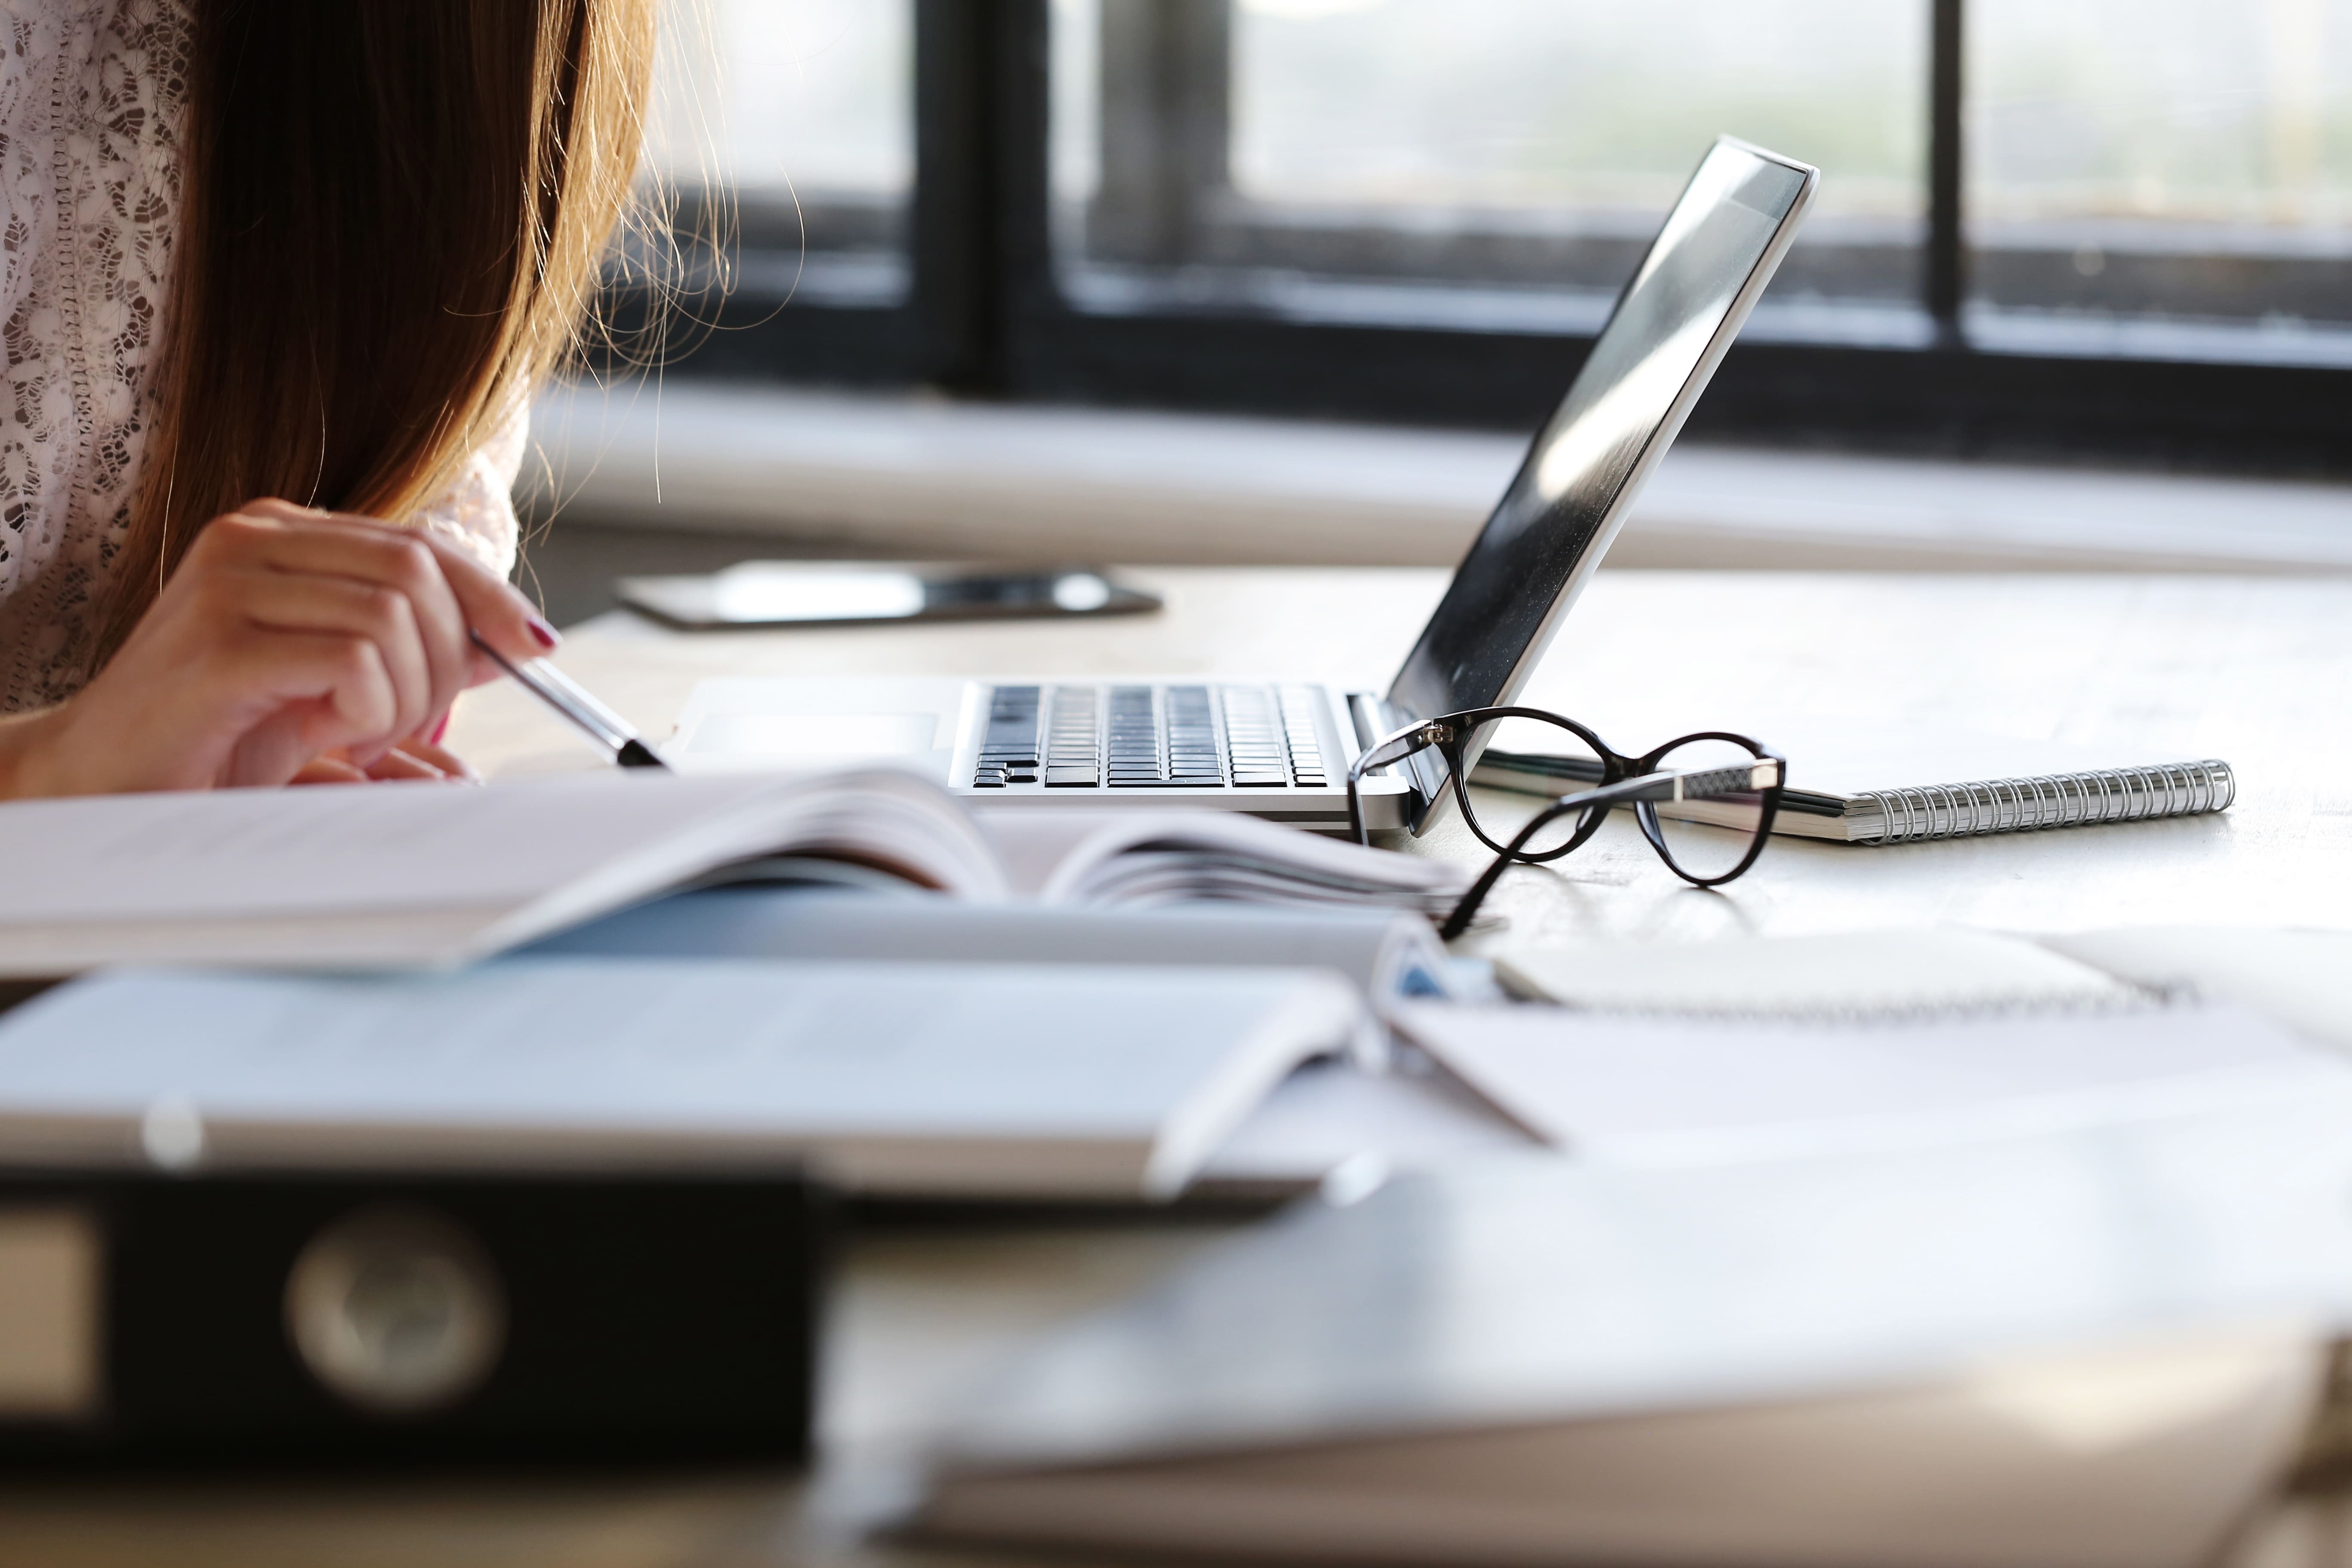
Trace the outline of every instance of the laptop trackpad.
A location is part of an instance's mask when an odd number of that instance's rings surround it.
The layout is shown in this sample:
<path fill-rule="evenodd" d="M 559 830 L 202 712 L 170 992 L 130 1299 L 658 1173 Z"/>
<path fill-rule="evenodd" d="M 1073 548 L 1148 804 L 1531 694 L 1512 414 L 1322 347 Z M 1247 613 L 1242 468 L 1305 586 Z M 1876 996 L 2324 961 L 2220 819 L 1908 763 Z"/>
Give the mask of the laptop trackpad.
<path fill-rule="evenodd" d="M 968 683 L 954 678 L 719 677 L 698 682 L 663 752 L 676 765 L 688 772 L 788 771 L 871 763 L 910 765 L 945 783 Z"/>
<path fill-rule="evenodd" d="M 761 755 L 782 758 L 840 758 L 893 755 L 927 752 L 932 748 L 939 725 L 938 716 L 930 713 L 845 714 L 842 713 L 715 712 L 703 715 L 681 742 L 687 753 Z"/>
<path fill-rule="evenodd" d="M 947 752 L 934 749 L 940 721 L 933 713 L 747 712 L 706 712 L 685 723 L 664 752 L 677 769 L 690 773 L 729 773 L 850 766 L 865 763 L 915 764 L 927 775 L 944 780 Z"/>

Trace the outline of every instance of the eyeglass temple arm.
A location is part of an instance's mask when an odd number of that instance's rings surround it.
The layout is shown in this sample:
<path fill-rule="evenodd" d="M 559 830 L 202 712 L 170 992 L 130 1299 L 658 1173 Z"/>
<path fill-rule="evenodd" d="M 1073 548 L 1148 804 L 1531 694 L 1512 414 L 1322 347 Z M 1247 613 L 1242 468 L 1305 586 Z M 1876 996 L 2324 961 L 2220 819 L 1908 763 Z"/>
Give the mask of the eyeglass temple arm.
<path fill-rule="evenodd" d="M 1668 802 L 1706 799 L 1778 787 L 1781 782 L 1780 759 L 1768 757 L 1727 767 L 1648 773 L 1556 798 L 1521 829 L 1508 847 L 1516 855 L 1544 825 L 1568 812 L 1597 806 L 1643 802 Z"/>
<path fill-rule="evenodd" d="M 1395 764 L 1433 742 L 1427 734 L 1433 726 L 1427 721 L 1418 721 L 1378 740 L 1360 753 L 1350 765 L 1347 780 L 1347 794 L 1351 837 L 1360 845 L 1369 844 L 1369 836 L 1362 819 L 1360 794 L 1360 782 L 1368 772 Z"/>
<path fill-rule="evenodd" d="M 1514 864 L 1533 837 L 1559 816 L 1593 807 L 1639 802 L 1696 800 L 1779 787 L 1782 779 L 1778 758 L 1763 758 L 1731 767 L 1646 774 L 1609 785 L 1559 797 L 1526 824 L 1464 896 L 1437 931 L 1442 940 L 1450 941 L 1463 933 L 1501 876 Z"/>
<path fill-rule="evenodd" d="M 1547 816 L 1575 806 L 1643 801 L 1661 802 L 1709 799 L 1727 795 L 1757 792 L 1779 787 L 1782 783 L 1780 759 L 1767 756 L 1727 767 L 1650 773 L 1555 801 L 1546 811 Z"/>

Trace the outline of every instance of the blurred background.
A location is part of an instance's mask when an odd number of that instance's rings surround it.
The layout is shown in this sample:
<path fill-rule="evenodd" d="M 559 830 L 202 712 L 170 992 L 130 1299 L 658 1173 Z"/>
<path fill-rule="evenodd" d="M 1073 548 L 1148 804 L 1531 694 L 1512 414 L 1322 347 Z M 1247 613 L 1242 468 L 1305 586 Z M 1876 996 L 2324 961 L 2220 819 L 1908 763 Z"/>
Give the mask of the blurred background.
<path fill-rule="evenodd" d="M 667 388 L 841 389 L 883 399 L 932 390 L 984 402 L 1525 433 L 1549 409 L 1680 185 L 1713 136 L 1732 132 L 1823 168 L 1817 211 L 1690 427 L 1694 439 L 1764 448 L 2335 479 L 2352 462 L 2352 0 L 676 0 L 650 159 L 684 252 L 682 305 L 657 354 Z M 609 521 L 633 505 L 597 482 L 583 511 Z M 606 417 L 565 457 L 630 441 Z"/>

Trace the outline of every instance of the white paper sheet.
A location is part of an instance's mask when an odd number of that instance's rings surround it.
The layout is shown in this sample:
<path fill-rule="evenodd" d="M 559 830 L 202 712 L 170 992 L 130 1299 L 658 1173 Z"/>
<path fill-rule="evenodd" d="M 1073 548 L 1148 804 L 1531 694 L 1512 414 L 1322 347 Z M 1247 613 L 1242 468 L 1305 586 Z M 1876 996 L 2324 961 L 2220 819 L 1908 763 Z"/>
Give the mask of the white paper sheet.
<path fill-rule="evenodd" d="M 1534 1140 L 1476 1097 L 1445 1077 L 1366 1073 L 1346 1060 L 1329 1060 L 1304 1065 L 1267 1096 L 1201 1170 L 1203 1179 L 1244 1184 L 1311 1185 L 1351 1160 L 1368 1156 L 1379 1162 L 1381 1173 L 1433 1168 L 1455 1160 L 1535 1148 Z"/>
<path fill-rule="evenodd" d="M 513 959 L 453 976 L 361 980 L 131 972 L 86 980 L 35 1000 L 0 1024 L 0 1157 L 137 1158 L 140 1125 L 160 1106 L 201 1126 L 206 1156 L 228 1163 L 378 1164 L 822 1156 L 857 1185 L 1139 1192 L 1150 1162 L 1178 1143 L 1196 1163 L 1298 1059 L 1348 1041 L 1361 1006 L 1336 975 L 1278 970 L 706 962 L 608 958 Z"/>
<path fill-rule="evenodd" d="M 2057 935 L 2041 939 L 2053 951 L 2151 988 L 2242 1005 L 2339 1056 L 2352 1058 L 2352 931 L 2167 927 L 2122 929 Z"/>
<path fill-rule="evenodd" d="M 616 908 L 736 860 L 791 849 L 890 867 L 968 898 L 1002 898 L 1003 880 L 985 843 L 949 795 L 908 774 L 876 772 L 702 780 L 612 769 L 601 773 L 469 788 L 435 785 L 205 792 L 0 804 L 0 824 L 13 846 L 0 911 L 0 974 L 51 976 L 126 963 L 299 967 L 405 967 L 451 963 Z"/>
<path fill-rule="evenodd" d="M 1520 990 L 1579 1009 L 1597 1012 L 1769 1018 L 1868 1017 L 2116 1006 L 2151 999 L 2130 984 L 2020 937 L 1954 927 L 1822 933 L 1790 937 L 1734 937 L 1691 943 L 1583 943 L 1512 952 L 1497 959 L 1497 970 Z"/>
<path fill-rule="evenodd" d="M 697 816 L 725 809 L 778 787 L 773 781 L 687 780 L 635 773 L 610 773 L 472 788 L 413 786 L 218 791 L 5 803 L 0 815 L 9 842 L 8 898 L 0 922 L 163 919 L 200 915 L 483 906 L 522 901 L 677 830 Z"/>
<path fill-rule="evenodd" d="M 2273 1091 L 2282 1078 L 2352 1087 L 2352 1070 L 2242 1011 L 2179 1008 L 2119 1014 L 1866 1025 L 1794 1025 L 1598 1017 L 1548 1007 L 1447 1008 L 1415 1004 L 1399 1016 L 1405 1033 L 1503 1110 L 1554 1143 L 1587 1152 L 1678 1156 L 1780 1148 L 1831 1148 L 2086 1121 Z"/>

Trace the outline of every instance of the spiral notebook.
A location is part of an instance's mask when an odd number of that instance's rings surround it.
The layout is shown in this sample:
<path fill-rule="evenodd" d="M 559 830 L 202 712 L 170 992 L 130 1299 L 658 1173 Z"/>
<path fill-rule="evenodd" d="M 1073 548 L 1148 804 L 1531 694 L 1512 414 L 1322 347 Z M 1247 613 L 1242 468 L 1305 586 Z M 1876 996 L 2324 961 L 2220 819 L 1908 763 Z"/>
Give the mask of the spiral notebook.
<path fill-rule="evenodd" d="M 1776 833 L 1863 845 L 1879 845 L 2192 816 L 2223 811 L 2234 799 L 2236 784 L 2231 766 L 2220 759 L 2129 762 L 2068 745 L 1958 732 L 1783 721 L 1742 727 L 1789 759 L 1788 781 L 1773 829 Z M 1478 785 L 1549 796 L 1584 787 L 1599 774 L 1591 760 L 1491 748 L 1481 758 L 1472 779 Z M 1660 804 L 1660 814 L 1735 826 L 1752 824 L 1752 810 L 1731 801 Z"/>

